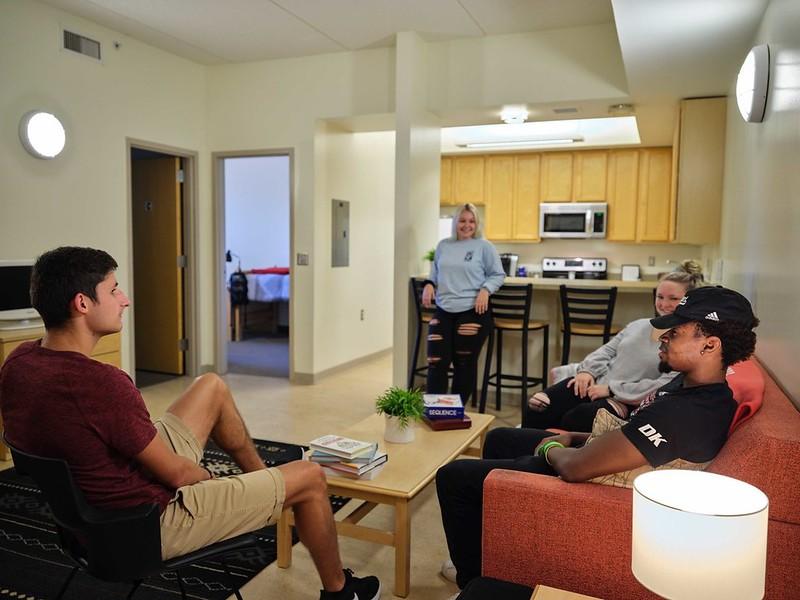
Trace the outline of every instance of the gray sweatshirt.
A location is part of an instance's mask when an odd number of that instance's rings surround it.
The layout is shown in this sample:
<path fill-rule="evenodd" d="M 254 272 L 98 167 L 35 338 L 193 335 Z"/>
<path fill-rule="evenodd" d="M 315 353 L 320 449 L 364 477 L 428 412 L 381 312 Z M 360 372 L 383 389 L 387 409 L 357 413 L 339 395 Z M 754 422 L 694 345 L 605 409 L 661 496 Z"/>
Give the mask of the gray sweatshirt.
<path fill-rule="evenodd" d="M 594 376 L 596 383 L 607 384 L 617 400 L 630 405 L 637 405 L 651 392 L 665 384 L 676 376 L 678 372 L 658 373 L 658 350 L 659 342 L 651 339 L 652 327 L 647 317 L 631 322 L 606 344 L 591 353 L 578 365 L 577 372 L 587 372 Z"/>
<path fill-rule="evenodd" d="M 503 283 L 505 275 L 498 252 L 492 244 L 484 239 L 456 240 L 446 237 L 437 246 L 431 268 L 430 279 L 436 287 L 436 305 L 450 313 L 458 313 L 473 309 L 479 291 L 482 287 L 487 289 L 490 294 L 494 293 Z"/>

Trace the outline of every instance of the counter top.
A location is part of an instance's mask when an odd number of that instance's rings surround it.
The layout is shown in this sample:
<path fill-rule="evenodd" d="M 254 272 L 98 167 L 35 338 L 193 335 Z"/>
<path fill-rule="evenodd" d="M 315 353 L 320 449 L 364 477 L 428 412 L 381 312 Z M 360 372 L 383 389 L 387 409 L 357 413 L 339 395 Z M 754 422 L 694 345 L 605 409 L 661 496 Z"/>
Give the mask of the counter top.
<path fill-rule="evenodd" d="M 563 284 L 573 287 L 593 288 L 604 287 L 617 287 L 619 292 L 632 292 L 651 293 L 653 289 L 657 286 L 658 282 L 654 280 L 650 281 L 625 281 L 617 279 L 594 280 L 590 279 L 568 279 L 533 277 L 506 277 L 504 281 L 508 284 L 526 284 L 531 283 L 535 289 L 552 289 L 556 290 Z"/>

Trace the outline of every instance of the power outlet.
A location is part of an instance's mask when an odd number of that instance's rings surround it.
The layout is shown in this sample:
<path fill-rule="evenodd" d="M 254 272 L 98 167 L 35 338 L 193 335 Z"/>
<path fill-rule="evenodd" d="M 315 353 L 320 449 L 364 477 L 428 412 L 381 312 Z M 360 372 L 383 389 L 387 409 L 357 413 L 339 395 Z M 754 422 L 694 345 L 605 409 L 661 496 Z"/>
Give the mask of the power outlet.
<path fill-rule="evenodd" d="M 648 256 L 648 266 L 655 266 L 656 258 L 655 256 Z"/>
<path fill-rule="evenodd" d="M 360 320 L 363 321 L 365 320 L 365 309 L 361 309 L 360 312 Z"/>

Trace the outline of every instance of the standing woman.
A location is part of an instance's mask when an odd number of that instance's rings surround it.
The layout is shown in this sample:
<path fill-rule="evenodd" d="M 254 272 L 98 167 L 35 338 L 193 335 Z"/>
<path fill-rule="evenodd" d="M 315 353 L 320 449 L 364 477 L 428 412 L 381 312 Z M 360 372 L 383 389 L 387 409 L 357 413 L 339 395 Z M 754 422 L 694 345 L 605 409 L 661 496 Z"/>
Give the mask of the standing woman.
<path fill-rule="evenodd" d="M 448 370 L 452 361 L 454 371 L 452 393 L 459 393 L 465 406 L 476 385 L 478 356 L 492 324 L 488 297 L 503 285 L 505 275 L 498 252 L 492 244 L 482 238 L 479 217 L 475 205 L 468 203 L 459 206 L 454 215 L 452 237 L 441 240 L 436 249 L 429 279 L 423 289 L 422 305 L 431 309 L 435 297 L 436 310 L 429 324 L 427 355 L 428 366 L 427 393 L 447 393 Z"/>

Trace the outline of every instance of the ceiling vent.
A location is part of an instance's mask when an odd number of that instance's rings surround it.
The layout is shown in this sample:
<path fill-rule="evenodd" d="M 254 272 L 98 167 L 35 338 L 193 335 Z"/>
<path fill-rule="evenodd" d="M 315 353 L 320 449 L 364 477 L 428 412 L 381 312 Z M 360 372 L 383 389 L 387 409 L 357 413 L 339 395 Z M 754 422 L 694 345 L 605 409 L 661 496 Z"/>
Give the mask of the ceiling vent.
<path fill-rule="evenodd" d="M 67 30 L 63 30 L 63 47 L 68 50 L 78 53 L 99 61 L 101 58 L 101 47 L 100 42 Z"/>
<path fill-rule="evenodd" d="M 554 108 L 553 111 L 556 114 L 573 114 L 578 112 L 578 108 L 574 107 L 563 107 L 559 108 Z"/>

